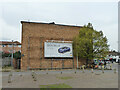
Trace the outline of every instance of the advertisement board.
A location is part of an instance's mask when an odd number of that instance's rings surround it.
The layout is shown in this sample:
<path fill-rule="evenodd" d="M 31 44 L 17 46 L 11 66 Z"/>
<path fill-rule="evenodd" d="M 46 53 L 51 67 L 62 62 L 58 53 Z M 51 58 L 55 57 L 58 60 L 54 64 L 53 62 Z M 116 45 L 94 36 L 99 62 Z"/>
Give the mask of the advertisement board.
<path fill-rule="evenodd" d="M 49 42 L 44 42 L 44 57 L 59 57 L 64 58 L 65 57 L 72 58 L 73 56 L 72 43 L 63 43 Z"/>

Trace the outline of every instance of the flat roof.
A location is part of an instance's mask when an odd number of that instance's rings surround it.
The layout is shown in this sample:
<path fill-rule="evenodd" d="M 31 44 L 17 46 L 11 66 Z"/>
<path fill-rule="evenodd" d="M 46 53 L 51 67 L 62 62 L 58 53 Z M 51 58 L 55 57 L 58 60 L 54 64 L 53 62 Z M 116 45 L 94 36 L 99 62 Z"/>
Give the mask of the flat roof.
<path fill-rule="evenodd" d="M 21 43 L 17 41 L 12 42 L 10 41 L 0 41 L 0 45 L 13 45 L 11 44 L 21 45 Z"/>
<path fill-rule="evenodd" d="M 59 24 L 55 24 L 55 22 L 46 23 L 40 22 L 35 22 L 25 21 L 21 21 L 21 23 L 32 23 L 43 24 L 47 24 L 54 25 L 65 26 L 78 27 L 82 28 L 83 26 L 70 25 Z"/>

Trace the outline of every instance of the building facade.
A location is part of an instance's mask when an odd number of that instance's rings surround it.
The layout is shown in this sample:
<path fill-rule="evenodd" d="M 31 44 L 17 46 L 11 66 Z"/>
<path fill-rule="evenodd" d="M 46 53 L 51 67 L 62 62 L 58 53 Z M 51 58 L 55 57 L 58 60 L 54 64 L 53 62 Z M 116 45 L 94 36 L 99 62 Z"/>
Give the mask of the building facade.
<path fill-rule="evenodd" d="M 108 55 L 107 56 L 107 60 L 114 61 L 114 62 L 118 62 L 119 58 L 120 60 L 119 52 L 113 51 L 109 51 Z"/>
<path fill-rule="evenodd" d="M 22 27 L 22 45 L 21 52 L 22 56 L 21 61 L 21 69 L 25 69 L 23 70 L 30 69 L 53 69 L 70 68 L 76 68 L 77 64 L 76 58 L 73 55 L 72 59 L 71 57 L 45 57 L 45 42 L 64 43 L 70 43 L 72 42 L 74 37 L 79 34 L 80 27 L 81 28 L 83 27 L 79 26 L 63 25 L 60 24 L 50 23 L 45 23 L 31 22 L 21 21 Z M 86 62 L 87 61 L 80 59 L 82 60 L 78 60 L 78 62 L 79 66 Z M 52 49 L 51 52 L 52 53 L 53 53 Z"/>
<path fill-rule="evenodd" d="M 12 53 L 13 50 L 13 53 L 20 51 L 21 51 L 21 43 L 17 41 L 12 42 L 8 41 L 0 41 L 0 48 L 1 46 L 0 52 L 8 53 Z"/>

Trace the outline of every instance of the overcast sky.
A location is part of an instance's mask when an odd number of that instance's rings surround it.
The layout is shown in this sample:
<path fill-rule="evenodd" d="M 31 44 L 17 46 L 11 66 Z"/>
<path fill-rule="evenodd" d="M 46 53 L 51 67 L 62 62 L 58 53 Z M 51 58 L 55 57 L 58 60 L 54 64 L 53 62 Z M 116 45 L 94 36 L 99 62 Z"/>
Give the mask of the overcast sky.
<path fill-rule="evenodd" d="M 98 31 L 102 30 L 104 34 L 108 39 L 108 44 L 110 45 L 110 49 L 114 50 L 118 50 L 118 2 L 3 2 L 1 3 L 0 4 L 0 25 L 2 26 L 0 30 L 1 30 L 0 40 L 17 40 L 21 42 L 21 24 L 20 22 L 21 20 L 28 21 L 47 22 L 54 22 L 57 24 L 75 25 L 82 26 L 90 22 L 91 23 L 93 24 L 94 29 L 96 29 Z"/>

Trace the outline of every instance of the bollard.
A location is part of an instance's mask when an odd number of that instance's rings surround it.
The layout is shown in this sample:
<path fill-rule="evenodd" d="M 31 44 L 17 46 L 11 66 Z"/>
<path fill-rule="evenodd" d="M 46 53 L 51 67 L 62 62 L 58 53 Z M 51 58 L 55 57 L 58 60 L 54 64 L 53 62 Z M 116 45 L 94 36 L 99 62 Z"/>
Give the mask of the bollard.
<path fill-rule="evenodd" d="M 104 73 L 104 69 L 102 69 L 102 73 Z"/>
<path fill-rule="evenodd" d="M 33 81 L 37 81 L 37 80 L 35 75 L 33 79 L 35 80 Z"/>
<path fill-rule="evenodd" d="M 22 74 L 20 74 L 20 77 L 22 77 Z"/>
<path fill-rule="evenodd" d="M 114 73 L 117 73 L 116 67 L 114 70 Z"/>
<path fill-rule="evenodd" d="M 61 73 L 62 75 L 62 70 Z"/>
<path fill-rule="evenodd" d="M 12 81 L 11 76 L 12 78 L 11 74 L 9 74 L 8 79 L 8 83 L 11 83 Z"/>
<path fill-rule="evenodd" d="M 34 78 L 34 73 L 32 73 L 32 77 Z"/>
<path fill-rule="evenodd" d="M 45 74 L 48 74 L 48 70 L 47 68 L 47 73 Z"/>
<path fill-rule="evenodd" d="M 85 73 L 84 68 L 84 64 L 82 67 L 83 73 Z"/>
<path fill-rule="evenodd" d="M 91 73 L 94 73 L 93 70 L 94 69 L 91 69 Z"/>
<path fill-rule="evenodd" d="M 74 73 L 76 74 L 76 68 Z"/>
<path fill-rule="evenodd" d="M 22 73 L 20 72 L 19 76 L 22 77 Z"/>
<path fill-rule="evenodd" d="M 76 70 L 75 73 L 76 75 Z"/>
<path fill-rule="evenodd" d="M 102 67 L 102 73 L 104 73 L 104 64 Z"/>
<path fill-rule="evenodd" d="M 34 79 L 33 77 L 34 81 L 37 81 L 36 77 L 36 73 L 34 71 Z"/>
<path fill-rule="evenodd" d="M 35 73 L 36 72 L 32 71 L 32 75 L 31 73 L 33 79 L 35 80 L 33 81 L 37 81 L 37 80 L 35 76 Z"/>
<path fill-rule="evenodd" d="M 110 64 L 110 70 L 112 70 L 112 64 Z"/>
<path fill-rule="evenodd" d="M 34 71 L 33 70 L 31 74 L 33 78 L 34 75 Z"/>
<path fill-rule="evenodd" d="M 11 77 L 12 76 L 8 76 L 8 83 L 11 83 L 12 82 Z"/>
<path fill-rule="evenodd" d="M 84 71 L 84 67 L 83 69 L 83 73 L 86 73 Z"/>
<path fill-rule="evenodd" d="M 34 74 L 33 70 L 31 74 L 32 76 L 34 79 Z"/>
<path fill-rule="evenodd" d="M 37 81 L 35 77 L 34 80 L 35 81 Z"/>
<path fill-rule="evenodd" d="M 12 76 L 12 72 L 10 72 L 9 76 Z"/>
<path fill-rule="evenodd" d="M 11 71 L 8 77 L 8 83 L 11 83 L 12 81 L 11 76 L 12 78 L 12 73 Z"/>

